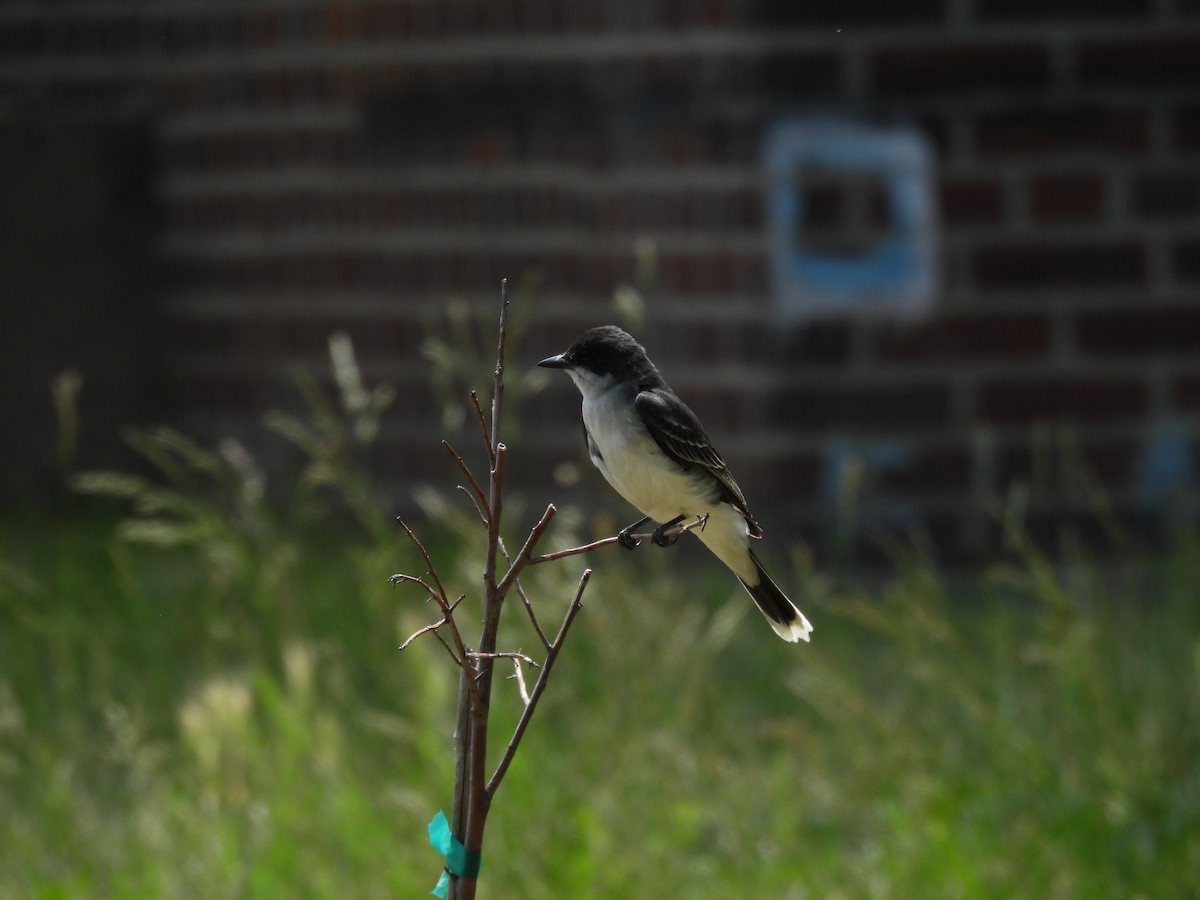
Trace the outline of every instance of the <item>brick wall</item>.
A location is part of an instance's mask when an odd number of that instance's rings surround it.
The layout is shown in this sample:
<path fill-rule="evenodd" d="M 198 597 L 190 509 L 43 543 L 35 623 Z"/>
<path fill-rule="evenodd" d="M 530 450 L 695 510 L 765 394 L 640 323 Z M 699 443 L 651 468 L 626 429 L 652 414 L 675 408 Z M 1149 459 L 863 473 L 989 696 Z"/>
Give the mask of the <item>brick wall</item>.
<path fill-rule="evenodd" d="M 635 241 L 650 237 L 657 253 L 643 339 L 677 388 L 700 412 L 771 528 L 827 535 L 847 474 L 862 472 L 861 522 L 928 525 L 951 551 L 978 552 L 995 536 L 976 498 L 1028 477 L 1039 518 L 1070 517 L 1089 505 L 1070 473 L 1083 465 L 1107 488 L 1123 515 L 1140 522 L 1193 482 L 1200 403 L 1200 4 L 1190 0 L 851 0 L 833 5 L 774 0 L 400 0 L 313 2 L 156 1 L 0 5 L 0 117 L 146 115 L 154 124 L 162 214 L 162 311 L 176 420 L 200 434 L 255 433 L 263 405 L 288 401 L 287 365 L 322 362 L 330 330 L 349 331 L 371 377 L 419 384 L 421 325 L 454 294 L 491 316 L 498 279 L 536 268 L 543 277 L 539 321 L 523 348 L 531 360 L 558 348 L 584 326 L 612 318 L 610 292 L 636 275 Z M 916 125 L 937 149 L 943 274 L 939 294 L 927 319 L 908 323 L 828 318 L 781 328 L 771 313 L 761 152 L 765 129 L 783 116 L 810 112 Z M 438 475 L 436 412 L 416 388 L 401 396 L 378 451 L 399 503 L 413 482 Z M 523 434 L 529 469 L 576 455 L 575 403 L 564 381 L 543 398 Z M 813 222 L 837 223 L 838 204 L 828 202 Z M 535 498 L 556 492 L 534 482 Z"/>

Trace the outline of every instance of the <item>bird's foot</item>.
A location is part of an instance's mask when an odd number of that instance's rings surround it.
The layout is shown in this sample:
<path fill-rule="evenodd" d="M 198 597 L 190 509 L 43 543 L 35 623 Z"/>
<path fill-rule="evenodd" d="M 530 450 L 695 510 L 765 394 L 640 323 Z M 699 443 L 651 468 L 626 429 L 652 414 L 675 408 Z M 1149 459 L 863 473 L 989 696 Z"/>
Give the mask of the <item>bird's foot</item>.
<path fill-rule="evenodd" d="M 668 547 L 673 545 L 679 540 L 679 533 L 672 525 L 672 529 L 669 533 L 664 531 L 664 527 L 660 526 L 653 531 L 651 537 L 651 541 L 656 545 L 660 547 Z"/>
<path fill-rule="evenodd" d="M 668 522 L 662 524 L 655 528 L 651 534 L 651 542 L 660 547 L 668 547 L 674 545 L 678 540 L 682 531 L 676 527 L 686 517 L 681 515 Z"/>
<path fill-rule="evenodd" d="M 628 550 L 634 550 L 639 546 L 640 541 L 634 533 L 635 526 L 630 526 L 618 532 L 617 537 L 618 544 L 622 547 Z"/>
<path fill-rule="evenodd" d="M 649 520 L 647 516 L 642 519 L 629 525 L 618 533 L 617 538 L 619 545 L 628 550 L 633 550 L 641 543 L 636 534 L 637 530 L 643 526 Z"/>

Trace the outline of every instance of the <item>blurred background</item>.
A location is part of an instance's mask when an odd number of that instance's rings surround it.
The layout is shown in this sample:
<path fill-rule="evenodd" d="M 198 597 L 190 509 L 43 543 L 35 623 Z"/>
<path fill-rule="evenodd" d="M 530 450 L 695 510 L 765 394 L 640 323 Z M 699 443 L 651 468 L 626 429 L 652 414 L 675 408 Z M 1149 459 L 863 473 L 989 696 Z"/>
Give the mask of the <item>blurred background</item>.
<path fill-rule="evenodd" d="M 510 353 L 510 542 L 553 500 L 563 508 L 552 545 L 609 533 L 631 516 L 585 462 L 574 387 L 533 367 L 595 323 L 625 324 L 705 423 L 768 531 L 773 568 L 817 626 L 812 647 L 782 646 L 723 576 L 654 552 L 601 558 L 584 614 L 494 814 L 483 878 L 498 897 L 1195 897 L 1200 866 L 1200 543 L 1195 534 L 1200 426 L 1200 1 L 1163 0 L 3 0 L 0 9 L 0 803 L 0 896 L 411 896 L 431 888 L 441 867 L 424 825 L 450 798 L 454 671 L 433 641 L 395 650 L 431 611 L 384 580 L 421 564 L 390 526 L 396 512 L 420 523 L 449 585 L 475 596 L 482 547 L 439 439 L 450 436 L 474 465 L 482 458 L 466 391 L 489 398 L 500 279 L 514 299 Z M 569 566 L 529 582 L 554 622 L 578 574 Z M 538 646 L 527 625 L 506 620 L 516 646 Z M 520 712 L 507 683 L 501 724 Z"/>
<path fill-rule="evenodd" d="M 404 508 L 413 482 L 442 471 L 423 340 L 445 307 L 491 324 L 500 277 L 537 293 L 519 366 L 558 350 L 587 326 L 616 319 L 613 292 L 630 291 L 643 302 L 641 320 L 627 321 L 704 421 L 774 529 L 827 540 L 839 489 L 853 475 L 864 525 L 924 525 L 953 554 L 986 553 L 996 535 L 977 501 L 1019 476 L 1037 481 L 1031 514 L 1037 521 L 1080 515 L 1086 503 L 1059 470 L 1069 456 L 1109 491 L 1119 515 L 1143 523 L 1195 493 L 1200 387 L 1200 9 L 1188 1 L 858 0 L 833 7 L 769 1 L 347 2 L 5 3 L 0 11 L 0 157 L 4 158 L 3 345 L 4 491 L 10 495 L 54 459 L 49 381 L 68 367 L 82 376 L 80 462 L 108 461 L 118 425 L 166 420 L 201 438 L 254 437 L 265 408 L 296 403 L 290 365 L 323 366 L 330 332 L 349 334 L 367 378 L 402 384 L 370 461 L 394 504 Z M 565 378 L 525 427 L 532 472 L 579 451 Z"/>

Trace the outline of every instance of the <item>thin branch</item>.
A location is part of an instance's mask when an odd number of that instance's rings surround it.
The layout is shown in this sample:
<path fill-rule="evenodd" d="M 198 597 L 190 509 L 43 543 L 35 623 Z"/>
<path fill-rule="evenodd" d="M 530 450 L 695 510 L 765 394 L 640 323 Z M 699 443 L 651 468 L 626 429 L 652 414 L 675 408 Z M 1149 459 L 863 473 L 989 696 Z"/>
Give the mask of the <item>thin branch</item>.
<path fill-rule="evenodd" d="M 388 581 L 394 586 L 400 583 L 408 583 L 415 584 L 423 588 L 429 594 L 429 599 L 433 599 L 441 608 L 446 609 L 442 599 L 438 594 L 437 591 L 421 578 L 401 573 L 390 575 Z"/>
<path fill-rule="evenodd" d="M 443 440 L 442 445 L 449 453 L 475 493 L 481 507 L 486 513 L 485 520 L 491 516 L 491 511 L 486 494 L 464 460 L 447 440 Z"/>
<path fill-rule="evenodd" d="M 500 441 L 500 422 L 504 389 L 504 384 L 503 380 L 507 333 L 506 325 L 509 303 L 507 293 L 507 278 L 501 278 L 501 305 L 499 318 L 497 348 L 497 361 L 494 373 L 494 390 L 492 402 L 492 414 L 490 435 L 493 446 L 498 450 Z"/>
<path fill-rule="evenodd" d="M 445 607 L 449 607 L 448 596 L 446 592 L 430 556 L 423 544 L 412 530 L 400 517 L 396 517 L 396 521 L 417 549 L 425 564 L 427 573 L 433 579 L 437 589 L 436 593 Z"/>
<path fill-rule="evenodd" d="M 483 437 L 490 464 L 493 467 L 495 463 L 495 448 L 493 442 L 492 432 L 487 422 L 486 417 L 480 404 L 477 392 L 472 390 L 469 395 L 476 413 Z"/>
<path fill-rule="evenodd" d="M 524 544 L 511 564 L 508 571 L 502 578 L 498 586 L 498 591 L 503 595 L 519 575 L 521 571 L 527 564 L 534 548 L 550 525 L 556 513 L 556 508 L 553 504 L 549 504 L 538 523 L 531 530 Z"/>
<path fill-rule="evenodd" d="M 563 646 L 569 629 L 582 606 L 582 597 L 593 571 L 587 568 L 582 574 L 570 604 L 557 634 L 549 649 L 540 674 L 506 749 L 485 789 L 486 795 L 491 800 L 505 775 L 544 692 L 553 667 Z"/>
<path fill-rule="evenodd" d="M 588 544 L 531 557 L 527 565 L 536 565 L 588 552 L 618 542 L 619 538 L 614 535 Z M 649 535 L 635 535 L 639 540 Z"/>
<path fill-rule="evenodd" d="M 465 595 L 460 595 L 454 603 L 442 607 L 444 614 L 441 620 L 423 627 L 408 637 L 398 649 L 403 651 L 417 639 L 424 634 L 434 632 L 436 636 L 441 637 L 437 632 L 443 625 L 449 624 L 449 619 L 460 603 L 465 599 Z M 410 576 L 396 575 L 388 579 L 396 583 L 400 581 L 423 583 Z M 431 593 L 432 598 L 442 606 L 440 599 Z M 458 657 L 452 653 L 456 662 L 462 664 Z M 470 656 L 470 652 L 465 655 Z"/>
<path fill-rule="evenodd" d="M 444 623 L 450 631 L 454 646 L 458 653 L 450 652 L 467 675 L 469 667 L 467 661 L 468 649 L 462 638 L 453 614 L 456 607 L 462 601 L 463 595 L 452 603 L 449 599 L 435 567 L 428 552 L 420 540 L 401 518 L 397 517 L 397 522 L 417 548 L 436 587 L 436 591 L 430 591 L 430 595 L 435 599 L 442 611 Z M 475 708 L 479 708 L 481 696 L 472 678 L 466 677 L 471 702 Z M 424 586 L 428 589 L 428 585 L 419 578 L 402 575 L 398 577 L 393 576 L 396 581 L 413 581 Z M 449 650 L 451 649 L 436 627 L 433 632 Z"/>
<path fill-rule="evenodd" d="M 453 649 L 439 630 L 435 630 L 433 633 L 452 658 L 456 661 L 463 673 L 470 675 L 470 666 L 464 660 L 460 660 L 455 654 Z"/>
<path fill-rule="evenodd" d="M 527 560 L 527 565 L 535 565 L 585 553 L 616 543 L 620 540 L 619 536 L 613 535 L 588 544 L 531 557 Z M 663 531 L 664 536 L 671 537 L 698 528 L 703 529 L 707 522 L 708 516 L 704 515 L 694 520 L 677 525 Z M 630 535 L 631 538 L 639 543 L 652 540 L 654 535 L 649 532 Z"/>
<path fill-rule="evenodd" d="M 454 649 L 441 633 L 440 628 L 448 623 L 450 619 L 444 618 L 435 623 L 431 623 L 409 636 L 399 648 L 400 652 L 404 650 L 420 637 L 431 632 L 443 647 L 457 666 L 465 671 L 470 671 L 469 665 L 457 655 Z"/>
<path fill-rule="evenodd" d="M 479 518 L 480 522 L 486 526 L 486 517 L 478 499 L 472 492 L 463 485 L 457 485 L 456 488 L 464 494 L 471 502 Z"/>
<path fill-rule="evenodd" d="M 518 595 L 533 627 L 542 643 L 544 649 L 549 649 L 550 643 L 535 614 L 532 604 L 518 579 L 515 584 Z"/>
<path fill-rule="evenodd" d="M 541 665 L 524 653 L 517 651 L 502 651 L 490 653 L 471 652 L 467 655 L 473 659 L 501 659 L 506 658 L 524 662 L 534 668 L 540 669 Z"/>
<path fill-rule="evenodd" d="M 519 578 L 517 578 L 513 584 L 530 620 L 530 621 L 542 644 L 544 649 L 549 649 L 550 643 L 536 616 L 532 604 L 527 595 Z M 509 554 L 502 538 L 498 542 L 499 549 L 505 560 L 511 568 L 513 559 Z"/>
<path fill-rule="evenodd" d="M 408 648 L 415 640 L 428 633 L 435 632 L 448 622 L 444 617 L 438 621 L 422 627 L 412 634 L 402 643 L 398 649 L 402 651 Z"/>
<path fill-rule="evenodd" d="M 521 665 L 520 659 L 513 659 L 514 669 L 514 673 L 513 678 L 517 681 L 520 698 L 525 706 L 528 706 L 530 699 Z"/>

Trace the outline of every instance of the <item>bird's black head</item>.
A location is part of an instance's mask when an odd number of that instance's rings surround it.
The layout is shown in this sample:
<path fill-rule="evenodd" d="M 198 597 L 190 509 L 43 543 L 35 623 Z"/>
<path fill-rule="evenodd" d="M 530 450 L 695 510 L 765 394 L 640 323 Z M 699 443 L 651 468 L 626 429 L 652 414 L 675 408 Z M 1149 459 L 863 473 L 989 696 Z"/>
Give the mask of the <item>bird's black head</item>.
<path fill-rule="evenodd" d="M 629 334 L 617 326 L 606 325 L 592 328 L 575 340 L 564 353 L 540 361 L 539 366 L 589 372 L 598 376 L 612 376 L 620 379 L 635 378 L 641 381 L 651 376 L 656 378 L 658 374 L 641 345 Z"/>

